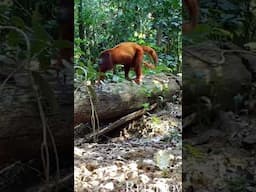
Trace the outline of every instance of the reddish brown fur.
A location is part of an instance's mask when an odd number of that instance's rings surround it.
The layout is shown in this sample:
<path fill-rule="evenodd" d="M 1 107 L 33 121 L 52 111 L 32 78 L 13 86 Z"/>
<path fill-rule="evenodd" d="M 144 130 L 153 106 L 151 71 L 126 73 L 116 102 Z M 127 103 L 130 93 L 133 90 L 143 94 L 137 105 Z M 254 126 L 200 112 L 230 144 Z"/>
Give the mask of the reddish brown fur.
<path fill-rule="evenodd" d="M 190 18 L 190 22 L 188 23 L 184 23 L 183 26 L 183 32 L 189 32 L 193 30 L 196 26 L 198 21 L 199 8 L 198 1 L 196 0 L 184 0 L 186 6 L 188 10 Z"/>
<path fill-rule="evenodd" d="M 125 79 L 129 79 L 128 75 L 131 68 L 133 68 L 136 74 L 136 77 L 134 81 L 139 85 L 142 79 L 142 64 L 149 68 L 154 68 L 156 67 L 152 64 L 147 63 L 143 61 L 144 52 L 145 53 L 149 54 L 154 61 L 155 64 L 157 64 L 158 60 L 157 54 L 156 54 L 155 50 L 147 46 L 142 46 L 132 42 L 123 42 L 125 43 L 121 43 L 114 47 L 110 49 L 103 51 L 100 55 L 99 72 L 104 73 L 109 70 L 113 69 L 116 64 L 120 64 L 124 65 L 125 75 Z M 101 74 L 100 79 L 104 79 L 104 74 Z"/>

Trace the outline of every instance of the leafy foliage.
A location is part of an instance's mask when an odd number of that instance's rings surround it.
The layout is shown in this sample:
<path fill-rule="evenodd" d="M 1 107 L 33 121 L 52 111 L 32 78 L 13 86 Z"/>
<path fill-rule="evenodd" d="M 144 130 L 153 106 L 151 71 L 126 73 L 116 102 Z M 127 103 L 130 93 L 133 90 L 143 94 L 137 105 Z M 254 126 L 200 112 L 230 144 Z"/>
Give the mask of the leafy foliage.
<path fill-rule="evenodd" d="M 209 39 L 213 40 L 224 41 L 231 41 L 239 45 L 243 45 L 246 43 L 255 41 L 256 23 L 256 15 L 253 10 L 254 4 L 256 4 L 255 0 L 248 1 L 230 0 L 221 1 L 211 0 L 200 0 L 200 23 L 197 28 L 194 32 L 188 35 L 184 36 L 184 42 L 190 43 L 192 38 L 194 43 L 204 41 Z"/>
<path fill-rule="evenodd" d="M 28 37 L 31 45 L 31 58 L 39 60 L 41 70 L 49 67 L 51 58 L 55 57 L 59 49 L 68 47 L 72 46 L 66 41 L 60 40 L 56 40 L 58 36 L 58 26 L 56 16 L 57 18 L 58 10 L 56 1 L 37 1 L 11 1 L 11 0 L 0 4 L 1 17 L 0 18 L 0 26 L 12 26 L 22 30 Z M 0 39 L 1 43 L 0 48 L 0 54 L 1 54 L 17 59 L 24 59 L 26 53 L 25 44 L 23 37 L 18 33 L 13 30 L 1 30 L 0 33 L 1 34 Z"/>

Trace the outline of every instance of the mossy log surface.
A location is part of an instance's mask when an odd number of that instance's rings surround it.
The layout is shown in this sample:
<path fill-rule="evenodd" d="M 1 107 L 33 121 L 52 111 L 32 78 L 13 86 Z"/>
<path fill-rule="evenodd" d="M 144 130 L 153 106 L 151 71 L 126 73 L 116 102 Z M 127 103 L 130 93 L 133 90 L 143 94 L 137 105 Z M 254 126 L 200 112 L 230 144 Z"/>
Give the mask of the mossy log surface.
<path fill-rule="evenodd" d="M 93 87 L 89 87 L 85 83 L 79 87 L 75 93 L 74 114 L 74 121 L 75 125 L 82 123 L 86 123 L 91 121 L 92 111 L 92 107 L 96 112 L 100 121 L 106 121 L 113 120 L 135 111 L 141 108 L 143 108 L 143 104 L 156 102 L 161 100 L 164 101 L 168 101 L 172 100 L 174 95 L 181 89 L 181 77 L 177 77 L 172 75 L 157 74 L 159 75 L 151 75 L 143 77 L 143 83 L 139 85 L 129 81 L 124 81 L 120 83 L 108 83 Z"/>

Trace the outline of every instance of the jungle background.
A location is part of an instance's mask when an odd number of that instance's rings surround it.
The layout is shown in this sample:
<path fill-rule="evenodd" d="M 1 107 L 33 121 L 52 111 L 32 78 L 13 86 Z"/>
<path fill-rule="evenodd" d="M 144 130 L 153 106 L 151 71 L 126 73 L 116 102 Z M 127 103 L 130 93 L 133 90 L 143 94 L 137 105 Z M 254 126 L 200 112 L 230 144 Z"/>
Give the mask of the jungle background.
<path fill-rule="evenodd" d="M 225 42 L 231 42 L 239 46 L 244 47 L 251 51 L 255 50 L 255 35 L 256 31 L 255 8 L 255 1 L 247 1 L 229 0 L 223 1 L 213 0 L 209 1 L 205 0 L 200 0 L 200 22 L 195 32 L 183 36 L 183 45 L 181 39 L 181 11 L 182 7 L 180 1 L 161 1 L 75 1 L 75 51 L 74 64 L 76 68 L 75 83 L 79 83 L 83 80 L 96 80 L 97 74 L 97 59 L 100 52 L 115 45 L 120 42 L 128 40 L 151 46 L 157 50 L 160 59 L 158 68 L 154 71 L 145 71 L 145 74 L 152 74 L 160 72 L 175 73 L 182 72 L 182 46 L 206 41 L 210 39 Z M 2 0 L 0 4 L 0 16 L 1 34 L 0 55 L 18 61 L 25 59 L 28 55 L 34 61 L 31 66 L 25 69 L 26 72 L 36 71 L 44 73 L 51 68 L 51 59 L 56 57 L 59 48 L 70 47 L 68 42 L 58 40 L 57 23 L 58 6 L 56 0 L 42 0 L 38 1 L 32 0 L 19 1 L 13 0 Z M 230 138 L 231 140 L 239 136 L 238 144 L 242 149 L 246 148 L 246 154 L 248 158 L 243 161 L 239 158 L 245 154 L 236 149 L 236 158 L 224 157 L 224 165 L 230 164 L 228 171 L 235 172 L 234 177 L 227 179 L 226 186 L 230 191 L 255 191 L 255 175 L 252 169 L 255 165 L 253 150 L 255 144 L 254 121 L 252 116 L 249 120 L 244 116 L 240 119 L 242 111 L 245 115 L 255 113 L 255 96 L 252 85 L 250 91 L 245 94 L 239 93 L 234 98 L 236 104 L 235 113 L 223 113 L 224 121 L 228 123 L 224 125 L 226 132 L 234 133 L 228 128 L 235 127 L 234 134 Z M 22 94 L 18 95 L 8 92 L 4 94 L 3 83 L 10 73 L 16 70 L 18 65 L 6 65 L 6 61 L 1 59 L 1 86 L 1 112 L 2 116 L 0 124 L 1 133 L 5 134 L 7 127 L 12 135 L 18 130 L 25 130 L 32 126 L 37 127 L 41 123 L 37 115 L 35 123 L 28 122 L 19 120 L 25 116 L 35 117 L 31 113 L 37 114 L 39 110 L 32 110 L 27 116 L 23 109 L 19 114 L 23 114 L 17 118 L 10 109 L 23 108 L 32 105 L 37 108 L 34 95 L 28 99 L 24 98 Z M 6 169 L 2 166 L 1 177 L 5 182 L 0 191 L 16 191 L 24 187 L 30 187 L 31 180 L 35 185 L 40 181 L 44 184 L 49 182 L 49 175 L 32 171 L 30 168 L 41 163 L 28 162 L 16 163 Z M 208 146 L 198 149 L 189 145 L 187 149 L 192 157 L 208 166 L 203 160 L 214 148 Z M 27 36 L 32 46 L 29 55 L 26 49 L 26 43 L 21 35 L 10 29 L 2 29 L 6 26 L 13 26 L 23 31 Z M 18 151 L 28 159 L 35 148 L 30 138 L 28 142 L 21 142 L 29 146 L 30 151 Z M 210 133 L 200 142 L 207 143 L 212 135 L 222 138 L 226 135 L 219 131 Z M 8 81 L 9 89 L 24 90 L 24 84 L 13 84 L 15 78 Z M 23 105 L 10 105 L 9 95 L 22 98 L 15 101 L 28 101 Z M 210 180 L 205 180 L 201 172 L 193 182 L 205 185 L 210 184 Z M 122 69 L 115 78 L 110 72 L 108 79 L 118 82 L 123 78 Z M 217 110 L 208 106 L 203 121 L 208 121 L 207 117 Z M 92 172 L 99 165 L 91 163 L 84 171 Z M 72 180 L 72 168 L 62 171 L 70 177 L 64 179 Z M 65 106 L 68 100 L 73 110 L 73 96 L 65 99 Z M 170 172 L 165 170 L 160 171 L 161 176 L 169 177 Z M 51 100 L 53 95 L 47 91 L 41 91 Z M 145 169 L 150 171 L 152 167 L 141 164 Z M 175 137 L 181 140 L 181 129 Z M 142 149 L 136 154 L 146 155 Z M 1 152 L 6 150 L 5 145 L 1 145 Z M 21 66 L 16 73 L 25 71 Z M 15 141 L 8 145 L 16 148 Z M 154 121 L 159 124 L 159 119 L 154 117 Z M 87 155 L 85 151 L 77 151 L 84 155 Z M 173 161 L 175 165 L 178 161 L 174 157 Z M 217 175 L 213 174 L 211 179 L 215 179 Z M 115 148 L 117 145 L 111 145 L 110 149 Z M 44 185 L 32 189 L 44 188 Z M 5 100 L 8 100 L 7 105 L 3 105 Z M 5 124 L 9 118 L 11 123 Z M 69 110 L 71 118 L 73 112 Z M 16 175 L 11 179 L 9 175 Z M 20 83 L 22 78 L 15 82 Z M 186 12 L 183 18 L 187 18 Z M 246 125 L 249 129 L 243 129 Z M 104 153 L 110 150 L 98 152 Z M 142 175 L 142 179 L 148 178 Z M 168 160 L 170 155 L 167 152 Z M 252 77 L 251 82 L 255 82 Z M 37 86 L 42 90 L 42 86 Z M 126 157 L 131 158 L 131 154 Z M 11 68 L 5 69 L 6 66 Z"/>
<path fill-rule="evenodd" d="M 198 42 L 203 41 L 208 39 L 212 40 L 227 41 L 231 41 L 239 45 L 243 45 L 249 42 L 255 41 L 255 0 L 248 1 L 228 0 L 223 1 L 213 0 L 208 1 L 206 0 L 200 0 L 200 23 L 195 31 L 187 36 L 185 33 L 184 38 L 189 37 L 190 39 L 193 37 L 194 42 Z"/>
<path fill-rule="evenodd" d="M 182 2 L 178 0 L 143 1 L 107 0 L 97 1 L 75 0 L 75 42 L 74 54 L 75 76 L 75 117 L 81 117 L 83 123 L 75 127 L 75 191 L 111 190 L 115 191 L 130 190 L 145 190 L 145 185 L 149 189 L 158 190 L 157 182 L 163 190 L 173 187 L 181 190 L 180 164 L 181 160 L 181 120 L 180 87 L 176 81 L 168 76 L 162 77 L 157 75 L 161 73 L 165 75 L 181 73 L 182 45 L 181 27 L 182 23 Z M 143 86 L 138 86 L 129 81 L 125 81 L 122 67 L 118 65 L 118 73 L 114 75 L 111 71 L 107 73 L 103 84 L 93 86 L 98 77 L 98 59 L 101 52 L 127 40 L 149 46 L 156 50 L 159 58 L 157 68 L 153 70 L 143 68 Z M 167 167 L 173 162 L 173 175 Z M 163 164 L 159 161 L 163 156 L 167 157 Z M 173 100 L 165 105 L 161 100 Z M 130 70 L 130 77 L 134 76 L 134 72 Z M 153 75 L 158 83 L 153 83 Z M 144 59 L 149 60 L 145 54 Z M 163 87 L 162 82 L 167 82 Z M 171 134 L 170 138 L 165 136 Z M 168 112 L 172 111 L 173 116 Z"/>
<path fill-rule="evenodd" d="M 75 88 L 83 80 L 94 82 L 97 78 L 97 59 L 101 51 L 110 48 L 123 41 L 132 41 L 153 47 L 159 55 L 159 63 L 156 70 L 144 70 L 145 78 L 159 73 L 174 74 L 182 73 L 183 88 L 182 90 L 183 98 L 178 94 L 175 99 L 171 97 L 171 101 L 162 103 L 156 110 L 147 112 L 143 116 L 124 125 L 117 129 L 118 134 L 103 134 L 96 144 L 87 143 L 88 139 L 75 140 L 75 167 L 76 171 L 75 188 L 79 190 L 97 188 L 120 190 L 124 189 L 125 178 L 116 179 L 121 175 L 133 183 L 130 189 L 139 188 L 141 183 L 153 188 L 158 182 L 164 192 L 166 186 L 173 187 L 178 192 L 182 183 L 185 190 L 228 191 L 254 190 L 252 180 L 245 182 L 246 177 L 253 174 L 252 169 L 245 171 L 253 162 L 251 151 L 247 151 L 245 163 L 237 158 L 243 156 L 244 148 L 252 145 L 255 140 L 247 137 L 253 130 L 254 122 L 240 132 L 239 131 L 249 121 L 242 115 L 240 120 L 236 121 L 236 117 L 242 114 L 247 115 L 252 113 L 251 103 L 255 98 L 251 75 L 254 71 L 246 64 L 247 58 L 241 59 L 238 51 L 231 54 L 224 54 L 223 50 L 230 50 L 235 49 L 252 52 L 255 39 L 255 17 L 253 11 L 253 2 L 245 2 L 234 0 L 219 1 L 215 0 L 200 0 L 200 12 L 199 23 L 193 32 L 181 36 L 181 15 L 186 22 L 188 18 L 186 8 L 182 8 L 180 2 L 174 1 L 143 1 L 139 2 L 131 1 L 99 1 L 90 3 L 86 1 L 76 1 L 75 10 L 75 83 Z M 123 73 L 121 67 L 116 76 L 108 72 L 105 87 L 112 83 L 123 83 Z M 95 175 L 96 171 L 101 173 L 110 180 L 104 181 L 97 175 L 92 179 L 83 179 L 83 174 Z M 230 151 L 232 147 L 238 152 L 222 155 L 222 151 Z M 107 96 L 104 103 L 116 103 L 119 99 L 111 100 Z M 131 171 L 131 160 L 136 162 L 135 168 Z M 112 112 L 113 108 L 105 111 L 105 117 Z M 151 106 L 145 99 L 144 108 Z M 131 95 L 139 92 L 139 88 L 134 91 L 130 91 Z M 84 88 L 95 98 L 94 92 Z M 101 106 L 93 107 L 97 111 L 101 111 Z M 108 128 L 117 121 L 107 126 L 103 123 L 102 127 Z M 152 96 L 151 89 L 145 89 L 149 92 L 148 97 Z M 127 87 L 120 87 L 124 94 Z M 124 159 L 119 161 L 116 153 Z M 224 60 L 223 65 L 218 64 L 220 60 Z M 97 157 L 104 157 L 104 160 L 97 160 Z M 112 95 L 110 90 L 106 95 Z M 253 64 L 254 57 L 249 63 Z M 218 147 L 225 146 L 224 150 Z M 181 179 L 181 170 L 184 175 Z M 118 107 L 123 108 L 121 103 Z M 100 184 L 96 185 L 95 180 Z M 86 162 L 86 167 L 82 166 Z"/>
<path fill-rule="evenodd" d="M 86 76 L 83 77 L 84 71 L 78 70 L 76 72 L 75 82 L 80 79 L 95 80 L 97 76 L 96 73 L 99 54 L 104 50 L 112 47 L 122 42 L 131 41 L 154 48 L 159 55 L 159 65 L 156 71 L 145 72 L 148 73 L 156 73 L 160 71 L 163 71 L 176 73 L 181 72 L 181 50 L 182 46 L 181 35 L 181 26 L 182 20 L 180 15 L 182 6 L 181 1 L 177 0 L 170 1 L 166 0 L 162 1 L 123 1 L 79 1 L 75 0 L 75 67 L 82 67 L 86 72 Z M 120 78 L 123 78 L 123 74 L 110 78 L 118 82 Z"/>
<path fill-rule="evenodd" d="M 97 59 L 101 51 L 112 47 L 121 42 L 128 41 L 133 41 L 140 44 L 152 46 L 159 54 L 159 65 L 156 71 L 151 71 L 148 73 L 157 73 L 163 71 L 175 73 L 182 72 L 181 60 L 182 56 L 182 51 L 181 26 L 182 20 L 180 16 L 182 9 L 181 1 L 174 0 L 172 1 L 143 1 L 139 2 L 135 1 L 75 1 L 75 66 L 79 66 L 76 72 L 75 82 L 83 79 L 92 80 L 96 80 Z M 249 2 L 243 2 L 234 0 L 220 1 L 214 0 L 210 1 L 204 0 L 200 0 L 200 23 L 194 32 L 183 36 L 183 46 L 188 44 L 201 42 L 207 40 L 231 41 L 239 45 L 244 45 L 245 43 L 252 42 L 255 38 L 255 18 L 251 12 L 254 1 L 251 1 L 251 7 Z M 115 82 L 124 76 L 120 74 L 114 78 Z M 188 15 L 185 11 L 183 15 L 186 21 Z M 81 71 L 81 67 L 86 71 Z M 112 79 L 113 81 L 113 76 L 109 74 Z"/>

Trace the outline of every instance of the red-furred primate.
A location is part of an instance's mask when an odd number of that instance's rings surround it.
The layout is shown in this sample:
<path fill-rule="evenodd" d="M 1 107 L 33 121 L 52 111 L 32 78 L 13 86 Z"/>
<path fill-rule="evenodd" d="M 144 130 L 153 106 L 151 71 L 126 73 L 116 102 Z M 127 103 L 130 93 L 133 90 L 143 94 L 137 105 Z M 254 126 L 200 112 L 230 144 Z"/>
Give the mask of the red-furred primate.
<path fill-rule="evenodd" d="M 125 72 L 125 79 L 129 79 L 128 75 L 131 68 L 133 68 L 136 74 L 135 83 L 140 84 L 142 77 L 142 64 L 149 68 L 155 68 L 154 65 L 143 62 L 143 58 L 144 52 L 148 53 L 153 59 L 156 65 L 158 58 L 156 52 L 151 48 L 147 46 L 142 46 L 135 43 L 129 42 L 124 42 L 110 49 L 104 51 L 100 54 L 99 71 L 103 73 L 109 70 L 113 69 L 116 64 L 123 64 Z M 190 19 L 189 23 L 184 23 L 182 27 L 183 32 L 188 32 L 194 29 L 198 21 L 198 16 L 199 12 L 198 1 L 196 0 L 184 0 L 184 1 L 189 13 Z M 101 74 L 100 79 L 104 79 L 104 74 Z"/>
<path fill-rule="evenodd" d="M 104 73 L 109 70 L 113 69 L 116 64 L 120 64 L 124 65 L 125 77 L 125 78 L 129 80 L 129 72 L 131 68 L 133 68 L 136 74 L 136 78 L 133 80 L 139 85 L 142 79 L 142 65 L 143 63 L 146 67 L 154 69 L 156 67 L 152 64 L 150 64 L 143 61 L 144 52 L 145 53 L 149 54 L 154 61 L 155 65 L 157 64 L 158 58 L 157 54 L 156 54 L 155 50 L 147 46 L 142 46 L 137 44 L 133 42 L 123 42 L 112 48 L 104 51 L 100 54 L 99 68 L 100 74 L 101 72 L 100 79 L 104 79 Z"/>
<path fill-rule="evenodd" d="M 186 3 L 185 4 L 188 10 L 190 18 L 190 21 L 188 23 L 184 23 L 183 26 L 183 32 L 188 32 L 192 31 L 195 27 L 198 21 L 199 8 L 198 1 L 196 0 L 184 0 L 182 1 Z"/>

